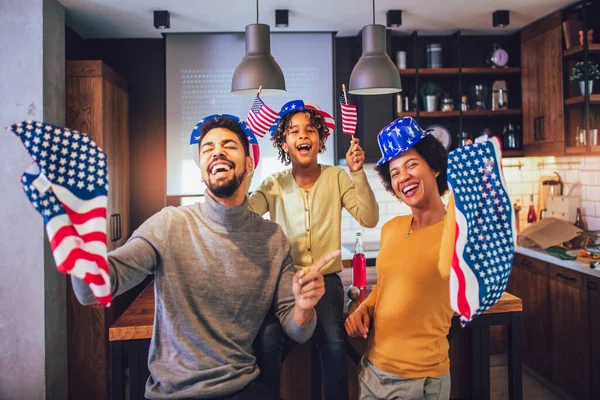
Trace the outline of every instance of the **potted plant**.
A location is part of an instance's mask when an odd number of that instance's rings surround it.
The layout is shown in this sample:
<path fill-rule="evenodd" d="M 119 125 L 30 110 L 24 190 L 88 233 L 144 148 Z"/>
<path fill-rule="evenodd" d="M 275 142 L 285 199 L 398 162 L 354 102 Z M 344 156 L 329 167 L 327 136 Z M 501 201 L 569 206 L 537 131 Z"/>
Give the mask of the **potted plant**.
<path fill-rule="evenodd" d="M 437 104 L 438 96 L 440 96 L 442 92 L 440 86 L 433 82 L 430 81 L 425 83 L 420 89 L 420 93 L 422 97 L 425 108 L 427 112 L 436 111 L 437 109 Z"/>
<path fill-rule="evenodd" d="M 572 70 L 570 80 L 579 83 L 581 95 L 585 95 L 585 89 L 584 72 L 586 68 L 586 64 L 582 61 L 578 61 L 575 65 Z M 600 69 L 596 63 L 592 61 L 587 61 L 587 79 L 588 90 L 591 95 L 593 86 L 593 81 L 600 79 Z"/>

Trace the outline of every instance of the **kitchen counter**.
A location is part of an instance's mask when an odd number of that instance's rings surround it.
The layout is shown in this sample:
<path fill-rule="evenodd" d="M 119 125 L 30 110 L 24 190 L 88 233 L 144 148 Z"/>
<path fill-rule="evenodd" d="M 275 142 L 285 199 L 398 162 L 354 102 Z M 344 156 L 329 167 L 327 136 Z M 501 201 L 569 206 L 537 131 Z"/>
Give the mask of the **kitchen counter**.
<path fill-rule="evenodd" d="M 520 254 L 534 258 L 552 264 L 560 266 L 579 272 L 600 278 L 600 270 L 592 269 L 586 263 L 578 261 L 562 260 L 558 258 L 552 256 L 540 249 L 525 248 L 523 247 L 517 246 L 515 251 Z"/>

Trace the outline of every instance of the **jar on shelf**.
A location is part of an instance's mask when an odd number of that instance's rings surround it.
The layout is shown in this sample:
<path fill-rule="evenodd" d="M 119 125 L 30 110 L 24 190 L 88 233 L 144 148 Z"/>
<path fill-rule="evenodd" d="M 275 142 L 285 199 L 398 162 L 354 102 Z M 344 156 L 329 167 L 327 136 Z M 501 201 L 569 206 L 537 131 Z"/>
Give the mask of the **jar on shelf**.
<path fill-rule="evenodd" d="M 441 101 L 441 111 L 447 112 L 448 111 L 453 111 L 454 109 L 454 102 L 452 98 L 447 94 L 445 94 Z"/>
<path fill-rule="evenodd" d="M 461 101 L 460 108 L 461 106 L 461 111 L 468 111 L 470 107 L 469 106 L 468 102 L 468 98 L 466 95 L 462 95 L 464 96 L 461 96 Z"/>

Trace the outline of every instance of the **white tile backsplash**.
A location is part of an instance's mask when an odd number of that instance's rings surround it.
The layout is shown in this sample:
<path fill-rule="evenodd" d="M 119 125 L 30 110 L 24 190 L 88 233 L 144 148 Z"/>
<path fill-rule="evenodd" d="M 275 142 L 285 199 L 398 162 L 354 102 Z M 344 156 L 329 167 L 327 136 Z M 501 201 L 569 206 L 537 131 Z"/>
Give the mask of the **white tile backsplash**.
<path fill-rule="evenodd" d="M 537 197 L 540 176 L 552 176 L 554 171 L 558 172 L 565 185 L 565 196 L 567 190 L 572 190 L 571 195 L 579 195 L 582 199 L 582 213 L 589 229 L 600 229 L 600 157 L 574 157 L 535 157 L 504 159 L 503 164 L 505 177 L 513 205 L 517 198 L 521 198 L 522 208 L 519 218 L 524 227 L 530 202 L 529 194 L 534 194 L 534 204 L 539 217 Z M 521 169 L 506 166 L 516 165 L 520 162 L 524 165 Z"/>

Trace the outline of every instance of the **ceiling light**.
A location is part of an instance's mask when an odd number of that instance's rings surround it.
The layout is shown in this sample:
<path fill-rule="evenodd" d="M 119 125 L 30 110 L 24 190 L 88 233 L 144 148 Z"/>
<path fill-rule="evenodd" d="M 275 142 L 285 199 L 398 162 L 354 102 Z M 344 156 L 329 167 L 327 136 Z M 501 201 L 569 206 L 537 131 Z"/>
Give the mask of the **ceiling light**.
<path fill-rule="evenodd" d="M 493 27 L 498 27 L 502 28 L 508 26 L 510 22 L 509 10 L 498 10 L 493 13 Z"/>
<path fill-rule="evenodd" d="M 387 27 L 400 27 L 402 24 L 402 10 L 388 10 L 387 13 Z"/>
<path fill-rule="evenodd" d="M 373 24 L 364 26 L 362 30 L 362 47 L 363 51 L 359 60 L 352 70 L 349 83 L 349 93 L 359 95 L 374 95 L 395 93 L 402 91 L 400 76 L 397 68 L 389 57 L 386 51 L 386 27 L 382 25 L 375 25 L 375 5 L 373 0 Z"/>
<path fill-rule="evenodd" d="M 255 95 L 262 85 L 262 94 L 276 94 L 286 92 L 284 75 L 280 67 L 270 53 L 270 29 L 268 25 L 258 23 L 258 0 L 256 1 L 257 14 L 257 23 L 246 26 L 245 35 L 246 53 L 237 67 L 233 75 L 231 92 L 234 94 L 245 95 Z"/>
<path fill-rule="evenodd" d="M 169 11 L 163 10 L 161 11 L 154 11 L 154 25 L 156 29 L 169 29 L 170 27 L 170 15 Z"/>
<path fill-rule="evenodd" d="M 289 20 L 288 15 L 289 17 L 289 10 L 285 9 L 286 10 L 275 10 L 275 26 L 278 27 L 288 27 Z"/>

